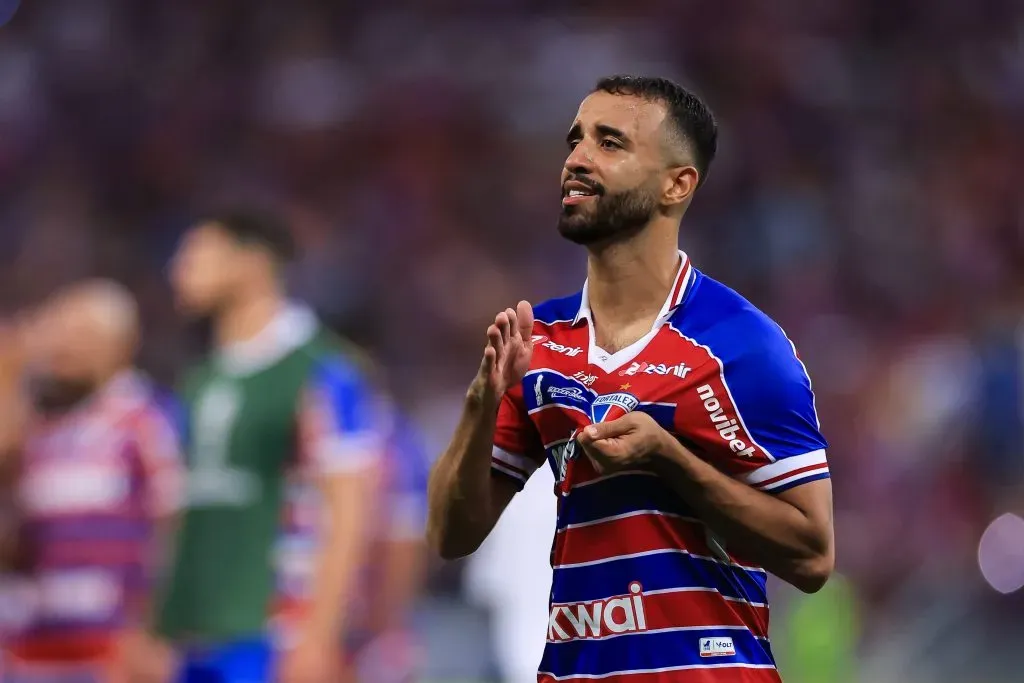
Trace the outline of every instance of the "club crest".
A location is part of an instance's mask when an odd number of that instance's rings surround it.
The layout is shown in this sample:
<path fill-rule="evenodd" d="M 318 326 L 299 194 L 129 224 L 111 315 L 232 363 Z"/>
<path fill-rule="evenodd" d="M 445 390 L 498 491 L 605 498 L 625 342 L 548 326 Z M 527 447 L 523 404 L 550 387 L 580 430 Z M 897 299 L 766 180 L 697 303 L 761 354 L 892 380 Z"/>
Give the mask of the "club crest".
<path fill-rule="evenodd" d="M 591 404 L 590 415 L 593 423 L 597 423 L 615 420 L 636 409 L 639 404 L 639 400 L 630 394 L 621 392 L 599 396 Z"/>

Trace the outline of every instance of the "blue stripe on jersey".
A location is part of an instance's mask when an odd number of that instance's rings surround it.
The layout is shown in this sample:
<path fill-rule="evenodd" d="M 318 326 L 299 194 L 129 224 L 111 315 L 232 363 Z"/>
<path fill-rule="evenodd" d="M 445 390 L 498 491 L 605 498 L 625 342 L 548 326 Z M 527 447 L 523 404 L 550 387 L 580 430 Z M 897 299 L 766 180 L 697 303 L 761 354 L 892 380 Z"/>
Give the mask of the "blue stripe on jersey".
<path fill-rule="evenodd" d="M 556 405 L 571 409 L 577 409 L 586 414 L 589 413 L 589 406 L 596 394 L 580 382 L 557 372 L 548 370 L 527 373 L 523 381 L 523 390 L 524 404 L 528 412 L 545 405 Z"/>
<path fill-rule="evenodd" d="M 339 434 L 363 433 L 375 429 L 378 425 L 375 415 L 375 405 L 374 394 L 366 379 L 356 366 L 341 355 L 322 359 L 315 367 L 308 387 L 326 399 Z"/>
<path fill-rule="evenodd" d="M 673 668 L 687 666 L 737 664 L 773 666 L 775 662 L 768 643 L 757 639 L 749 631 L 742 629 L 716 629 L 712 628 L 632 633 L 610 637 L 600 640 L 577 640 L 547 644 L 539 670 L 558 677 L 577 676 L 603 676 L 614 672 Z M 700 657 L 701 638 L 731 638 L 736 653 L 732 656 Z"/>
<path fill-rule="evenodd" d="M 570 322 L 574 320 L 579 311 L 582 301 L 582 291 L 562 298 L 548 300 L 534 307 L 534 317 L 537 322 L 550 325 L 556 322 Z"/>
<path fill-rule="evenodd" d="M 524 404 L 528 412 L 546 405 L 555 405 L 572 410 L 576 409 L 587 415 L 591 413 L 591 404 L 598 395 L 579 381 L 551 370 L 542 370 L 528 373 L 523 381 L 524 397 Z M 674 430 L 674 423 L 676 404 L 668 403 L 641 403 L 635 409 L 649 415 L 665 429 Z"/>
<path fill-rule="evenodd" d="M 768 577 L 764 572 L 750 571 L 737 566 L 695 557 L 680 551 L 657 552 L 657 553 L 608 561 L 597 564 L 572 567 L 556 567 L 553 576 L 551 598 L 555 603 L 573 603 L 604 599 L 610 596 L 627 594 L 631 582 L 639 582 L 645 592 L 677 588 L 716 588 L 724 596 L 762 604 L 767 604 L 766 582 Z"/>
<path fill-rule="evenodd" d="M 654 510 L 687 517 L 695 517 L 694 512 L 682 498 L 656 477 L 644 474 L 628 475 L 624 474 L 573 488 L 568 497 L 562 499 L 557 528 L 562 529 L 571 524 L 581 524 L 599 519 L 641 510 Z"/>
<path fill-rule="evenodd" d="M 680 307 L 670 320 L 672 329 L 706 347 L 723 362 L 726 383 L 745 425 L 757 443 L 777 459 L 798 455 L 827 448 L 827 443 L 820 432 L 809 378 L 790 341 L 778 325 L 733 290 L 699 273 L 687 304 Z"/>
<path fill-rule="evenodd" d="M 647 414 L 653 418 L 661 427 L 669 431 L 675 431 L 675 413 L 677 408 L 677 404 L 663 403 L 641 403 L 636 410 Z"/>
<path fill-rule="evenodd" d="M 802 478 L 784 485 L 771 489 L 770 493 L 773 495 L 777 495 L 782 492 L 786 491 L 797 486 L 803 485 L 811 482 L 826 479 L 830 479 L 830 473 L 826 471 L 815 475 Z"/>

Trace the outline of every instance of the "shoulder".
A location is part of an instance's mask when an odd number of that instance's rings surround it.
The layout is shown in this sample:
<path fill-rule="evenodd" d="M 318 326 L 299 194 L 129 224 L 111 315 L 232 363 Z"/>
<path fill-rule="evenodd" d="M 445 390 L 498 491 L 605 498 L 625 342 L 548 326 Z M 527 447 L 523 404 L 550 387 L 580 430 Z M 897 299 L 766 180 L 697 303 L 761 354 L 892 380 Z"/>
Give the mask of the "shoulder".
<path fill-rule="evenodd" d="M 535 327 L 549 328 L 560 323 L 573 323 L 579 311 L 582 299 L 582 290 L 571 295 L 547 300 L 534 307 Z"/>
<path fill-rule="evenodd" d="M 803 367 L 796 354 L 794 346 L 781 327 L 771 318 L 734 290 L 706 275 L 698 273 L 696 282 L 683 306 L 679 308 L 669 321 L 670 328 L 693 344 L 705 349 L 711 357 L 726 365 L 739 364 L 756 367 L 769 374 L 784 373 L 804 374 Z"/>

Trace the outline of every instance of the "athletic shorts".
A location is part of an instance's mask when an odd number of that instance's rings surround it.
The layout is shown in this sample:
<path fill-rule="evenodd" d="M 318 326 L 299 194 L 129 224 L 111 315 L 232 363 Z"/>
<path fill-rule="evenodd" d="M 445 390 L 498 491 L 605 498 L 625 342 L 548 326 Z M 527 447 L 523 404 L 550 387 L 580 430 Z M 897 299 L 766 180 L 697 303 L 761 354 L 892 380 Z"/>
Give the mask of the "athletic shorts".
<path fill-rule="evenodd" d="M 185 647 L 181 652 L 181 664 L 175 683 L 273 683 L 274 650 L 270 641 L 265 638 L 247 640 L 220 644 Z"/>

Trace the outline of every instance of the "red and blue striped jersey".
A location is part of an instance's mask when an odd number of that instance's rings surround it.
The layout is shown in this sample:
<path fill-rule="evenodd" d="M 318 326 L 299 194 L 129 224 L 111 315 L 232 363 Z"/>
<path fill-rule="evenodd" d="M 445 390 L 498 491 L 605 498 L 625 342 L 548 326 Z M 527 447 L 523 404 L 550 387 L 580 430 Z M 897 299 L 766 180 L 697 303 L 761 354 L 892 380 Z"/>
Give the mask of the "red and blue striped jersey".
<path fill-rule="evenodd" d="M 581 293 L 547 302 L 535 308 L 534 351 L 529 373 L 501 400 L 491 468 L 522 483 L 545 461 L 555 473 L 558 517 L 551 558 L 554 571 L 546 645 L 538 680 L 542 682 L 594 680 L 637 683 L 773 682 L 779 680 L 768 638 L 768 612 L 765 570 L 730 552 L 675 492 L 652 472 L 638 468 L 600 477 L 572 441 L 574 432 L 590 423 L 611 420 L 634 410 L 646 412 L 695 453 L 724 472 L 772 495 L 829 475 L 809 377 L 781 328 L 738 294 L 695 269 L 683 253 L 681 266 L 663 310 L 650 333 L 625 349 L 610 354 L 596 346 L 585 284 Z"/>
<path fill-rule="evenodd" d="M 24 467 L 19 493 L 32 560 L 32 613 L 24 630 L 13 637 L 12 649 L 25 659 L 84 659 L 102 653 L 123 628 L 137 624 L 144 615 L 158 558 L 154 522 L 175 510 L 179 502 L 182 478 L 179 445 L 172 423 L 149 384 L 134 373 L 123 374 L 67 414 L 35 424 L 24 447 Z"/>

